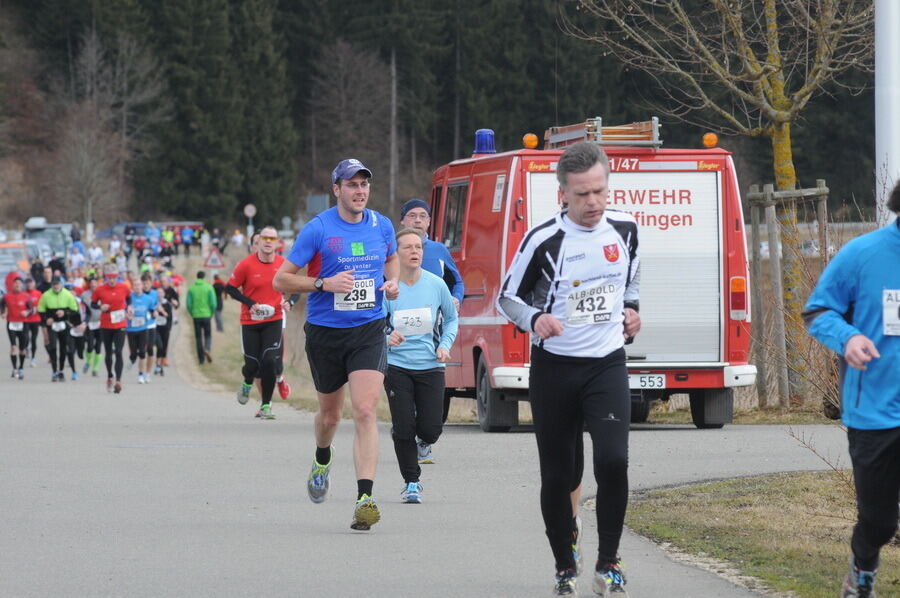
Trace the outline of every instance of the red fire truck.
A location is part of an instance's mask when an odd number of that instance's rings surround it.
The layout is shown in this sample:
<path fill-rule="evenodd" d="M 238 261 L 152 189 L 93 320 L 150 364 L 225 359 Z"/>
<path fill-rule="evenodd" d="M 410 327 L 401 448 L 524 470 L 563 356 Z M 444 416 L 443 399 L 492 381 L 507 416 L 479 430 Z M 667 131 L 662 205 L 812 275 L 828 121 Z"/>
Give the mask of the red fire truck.
<path fill-rule="evenodd" d="M 460 329 L 446 372 L 447 396 L 475 397 L 480 424 L 484 431 L 505 431 L 518 423 L 518 401 L 528 399 L 530 338 L 500 316 L 495 306 L 501 282 L 526 231 L 560 210 L 557 198 L 556 164 L 565 146 L 584 139 L 602 145 L 609 157 L 611 168 L 608 209 L 630 212 L 638 222 L 641 260 L 640 297 L 642 328 L 634 343 L 626 346 L 634 422 L 646 421 L 651 403 L 677 393 L 689 394 L 693 422 L 699 428 L 719 428 L 732 421 L 734 388 L 755 383 L 756 367 L 748 363 L 750 340 L 750 313 L 745 235 L 738 183 L 730 153 L 721 149 L 661 149 L 658 119 L 616 127 L 603 126 L 600 118 L 546 131 L 544 150 L 536 149 L 536 137 L 523 149 L 501 153 L 493 152 L 493 131 L 481 129 L 476 135 L 476 152 L 469 158 L 457 160 L 435 170 L 431 194 L 432 238 L 447 245 L 465 281 L 465 297 L 460 313 Z"/>

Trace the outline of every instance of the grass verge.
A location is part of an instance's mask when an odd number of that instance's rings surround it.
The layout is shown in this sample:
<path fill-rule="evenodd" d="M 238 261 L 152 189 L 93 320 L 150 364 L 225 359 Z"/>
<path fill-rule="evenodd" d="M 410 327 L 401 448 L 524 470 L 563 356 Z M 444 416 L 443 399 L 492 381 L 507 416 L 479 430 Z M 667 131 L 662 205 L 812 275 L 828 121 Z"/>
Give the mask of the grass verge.
<path fill-rule="evenodd" d="M 787 425 L 824 424 L 833 422 L 823 415 L 821 407 L 799 406 L 785 409 L 775 408 L 761 409 L 757 408 L 734 410 L 734 424 L 772 424 Z M 686 408 L 669 411 L 666 403 L 656 402 L 653 407 L 648 418 L 648 423 L 673 424 L 692 424 L 690 409 Z"/>
<path fill-rule="evenodd" d="M 626 524 L 633 530 L 658 542 L 669 543 L 679 552 L 726 561 L 742 573 L 757 579 L 773 590 L 805 598 L 836 596 L 846 571 L 850 537 L 855 519 L 855 504 L 852 489 L 847 487 L 845 477 L 833 472 L 809 472 L 780 474 L 731 480 L 636 493 L 631 500 Z M 879 596 L 900 596 L 900 547 L 896 543 L 883 548 L 877 586 Z"/>

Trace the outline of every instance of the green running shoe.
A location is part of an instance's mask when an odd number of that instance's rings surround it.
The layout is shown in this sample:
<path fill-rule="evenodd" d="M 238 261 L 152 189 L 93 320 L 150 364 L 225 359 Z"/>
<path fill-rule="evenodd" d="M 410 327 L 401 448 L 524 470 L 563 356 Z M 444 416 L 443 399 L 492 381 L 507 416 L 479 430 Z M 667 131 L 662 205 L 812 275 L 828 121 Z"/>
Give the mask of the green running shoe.
<path fill-rule="evenodd" d="M 372 525 L 376 524 L 380 519 L 380 513 L 374 498 L 364 494 L 357 502 L 354 512 L 354 519 L 350 527 L 355 530 L 366 531 L 370 530 Z"/>
<path fill-rule="evenodd" d="M 242 383 L 241 387 L 237 393 L 237 399 L 240 404 L 243 405 L 247 403 L 249 399 L 250 393 L 253 388 L 251 384 Z"/>
<path fill-rule="evenodd" d="M 275 419 L 275 415 L 272 412 L 271 408 L 271 404 L 263 404 L 260 410 L 261 414 L 260 416 L 262 419 L 273 420 Z"/>
<path fill-rule="evenodd" d="M 321 465 L 314 459 L 307 483 L 308 494 L 311 501 L 317 504 L 322 503 L 326 498 L 329 488 L 329 478 L 330 468 L 333 461 L 334 450 L 331 446 L 329 463 L 325 465 Z"/>

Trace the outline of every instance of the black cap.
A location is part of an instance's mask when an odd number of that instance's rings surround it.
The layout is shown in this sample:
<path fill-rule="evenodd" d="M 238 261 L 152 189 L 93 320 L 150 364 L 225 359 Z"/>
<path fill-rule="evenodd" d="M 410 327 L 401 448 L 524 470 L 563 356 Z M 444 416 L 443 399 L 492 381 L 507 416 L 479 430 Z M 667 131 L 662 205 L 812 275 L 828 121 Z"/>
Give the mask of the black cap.
<path fill-rule="evenodd" d="M 51 280 L 51 285 L 60 284 L 61 284 L 62 281 L 61 281 L 60 277 L 56 276 L 53 276 Z"/>

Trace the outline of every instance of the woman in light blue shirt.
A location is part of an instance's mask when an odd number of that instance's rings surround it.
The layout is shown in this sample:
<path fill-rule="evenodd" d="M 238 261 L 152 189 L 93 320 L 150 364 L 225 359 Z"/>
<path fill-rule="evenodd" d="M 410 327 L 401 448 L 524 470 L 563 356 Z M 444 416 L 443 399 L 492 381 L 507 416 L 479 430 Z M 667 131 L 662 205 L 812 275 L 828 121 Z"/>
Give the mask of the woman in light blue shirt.
<path fill-rule="evenodd" d="M 435 443 L 443 430 L 444 364 L 450 360 L 450 349 L 457 334 L 458 320 L 453 299 L 444 281 L 437 276 L 422 269 L 424 235 L 416 229 L 405 228 L 396 233 L 397 251 L 400 265 L 399 294 L 397 299 L 384 301 L 387 322 L 388 370 L 384 382 L 393 422 L 392 435 L 399 466 L 405 484 L 400 496 L 405 503 L 420 504 L 422 491 L 416 437 L 430 444 Z"/>

